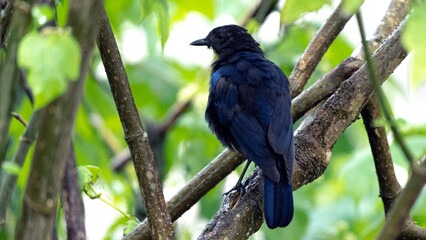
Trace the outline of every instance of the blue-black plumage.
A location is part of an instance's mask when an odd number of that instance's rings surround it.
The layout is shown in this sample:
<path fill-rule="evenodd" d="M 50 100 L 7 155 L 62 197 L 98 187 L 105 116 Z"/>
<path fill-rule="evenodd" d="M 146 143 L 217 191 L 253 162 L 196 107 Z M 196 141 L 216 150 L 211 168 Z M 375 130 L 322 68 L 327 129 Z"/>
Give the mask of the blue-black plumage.
<path fill-rule="evenodd" d="M 219 141 L 225 146 L 233 150 L 239 151 L 258 166 L 264 174 L 264 210 L 265 220 L 269 228 L 285 227 L 292 221 L 294 211 L 291 185 L 294 159 L 294 148 L 293 125 L 290 108 L 291 102 L 288 79 L 278 66 L 266 59 L 259 45 L 245 29 L 236 25 L 226 25 L 212 30 L 206 38 L 192 42 L 191 45 L 205 45 L 213 49 L 218 56 L 218 60 L 213 63 L 210 85 L 210 90 L 205 117 L 211 130 L 215 133 Z"/>

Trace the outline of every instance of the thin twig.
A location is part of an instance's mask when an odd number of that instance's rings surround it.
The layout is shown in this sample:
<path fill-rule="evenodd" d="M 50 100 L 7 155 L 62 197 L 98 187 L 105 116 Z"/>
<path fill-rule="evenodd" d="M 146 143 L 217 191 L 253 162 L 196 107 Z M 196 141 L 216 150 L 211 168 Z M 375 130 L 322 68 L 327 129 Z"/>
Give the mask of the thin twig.
<path fill-rule="evenodd" d="M 409 163 L 413 163 L 414 158 L 408 147 L 405 142 L 404 139 L 391 115 L 390 110 L 387 104 L 386 105 L 385 95 L 378 82 L 375 68 L 374 67 L 369 53 L 370 53 L 367 42 L 366 41 L 364 28 L 360 10 L 356 14 L 356 16 L 361 36 L 362 43 L 369 73 L 370 79 L 373 85 L 378 98 L 386 120 L 390 126 L 396 140 Z"/>
<path fill-rule="evenodd" d="M 25 127 L 27 127 L 27 123 L 20 114 L 13 112 L 11 112 L 11 115 L 17 120 Z"/>

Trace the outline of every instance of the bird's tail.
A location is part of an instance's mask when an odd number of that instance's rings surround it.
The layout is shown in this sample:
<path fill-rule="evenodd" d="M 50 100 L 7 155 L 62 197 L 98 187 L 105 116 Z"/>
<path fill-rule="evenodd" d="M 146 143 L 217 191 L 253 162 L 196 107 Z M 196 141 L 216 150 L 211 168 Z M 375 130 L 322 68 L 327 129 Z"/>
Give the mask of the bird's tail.
<path fill-rule="evenodd" d="M 273 229 L 277 227 L 285 227 L 292 221 L 294 210 L 293 202 L 292 185 L 288 183 L 286 178 L 281 174 L 280 181 L 277 183 L 268 178 L 265 174 L 264 177 L 264 211 L 265 219 L 266 223 L 269 228 Z"/>

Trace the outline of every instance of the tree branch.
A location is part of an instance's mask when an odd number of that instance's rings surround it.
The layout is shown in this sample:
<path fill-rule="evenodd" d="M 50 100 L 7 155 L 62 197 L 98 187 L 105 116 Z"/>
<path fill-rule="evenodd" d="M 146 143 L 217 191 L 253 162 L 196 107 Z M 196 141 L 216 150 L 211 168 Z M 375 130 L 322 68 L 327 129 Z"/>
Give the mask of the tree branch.
<path fill-rule="evenodd" d="M 144 201 L 151 230 L 152 237 L 155 239 L 174 239 L 174 234 L 169 213 L 167 212 L 158 172 L 155 165 L 154 157 L 149 144 L 148 136 L 142 126 L 133 98 L 127 77 L 115 39 L 107 16 L 104 8 L 102 6 L 102 17 L 99 24 L 101 30 L 98 38 L 97 43 L 108 78 L 121 122 L 122 123 L 126 141 L 130 149 L 140 188 Z"/>
<path fill-rule="evenodd" d="M 9 35 L 9 43 L 6 47 L 6 51 L 7 53 L 4 65 L 2 66 L 0 76 L 0 133 L 0 165 L 1 165 L 5 157 L 7 149 L 7 144 L 9 136 L 9 128 L 12 110 L 15 103 L 15 93 L 18 83 L 19 73 L 17 63 L 17 51 L 19 43 L 22 38 L 28 30 L 31 23 L 31 5 L 32 1 L 20 1 L 13 4 L 10 1 L 8 8 L 14 9 L 13 10 L 12 22 L 7 24 L 11 29 Z M 6 27 L 2 26 L 2 31 L 5 31 Z M 4 17 L 10 18 L 11 13 Z M 2 24 L 5 23 L 7 21 L 2 21 Z M 0 184 L 1 182 L 1 175 L 0 177 Z"/>
<path fill-rule="evenodd" d="M 340 64 L 325 75 L 306 90 L 293 99 L 291 109 L 292 114 L 294 122 L 301 118 L 307 111 L 315 106 L 319 102 L 327 97 L 337 90 L 339 86 L 343 81 L 347 79 L 356 71 L 361 67 L 362 61 L 355 58 L 349 57 L 340 63 Z"/>
<path fill-rule="evenodd" d="M 30 119 L 28 125 L 23 134 L 20 138 L 20 143 L 12 161 L 12 163 L 16 164 L 17 166 L 22 167 L 24 163 L 27 156 L 29 150 L 35 140 L 38 129 L 39 129 L 40 121 L 39 121 L 41 113 L 40 111 L 37 111 L 32 114 Z M 5 224 L 6 211 L 10 203 L 13 191 L 16 185 L 17 180 L 18 176 L 13 174 L 6 174 L 4 177 L 4 183 L 1 189 L 0 196 L 0 233 L 4 222 Z"/>
<path fill-rule="evenodd" d="M 302 56 L 291 73 L 289 78 L 290 84 L 290 90 L 292 99 L 301 93 L 308 80 L 318 64 L 332 43 L 352 16 L 345 14 L 341 8 L 341 3 L 334 11 L 324 24 L 321 27 L 315 36 L 309 44 Z"/>
<path fill-rule="evenodd" d="M 409 233 L 411 234 L 415 231 L 415 236 L 424 238 L 426 236 L 426 232 L 423 228 L 423 231 L 416 227 L 411 222 L 411 228 L 407 219 L 409 216 L 409 212 L 415 201 L 418 197 L 422 189 L 426 182 L 426 154 L 420 162 L 412 163 L 412 169 L 411 176 L 408 181 L 404 189 L 393 205 L 386 219 L 386 222 L 379 235 L 376 240 L 380 240 L 395 239 L 400 233 L 408 228 L 410 229 Z M 406 239 L 409 237 L 405 235 Z"/>
<path fill-rule="evenodd" d="M 389 124 L 394 135 L 395 139 L 399 145 L 407 160 L 411 163 L 414 161 L 413 156 L 409 150 L 408 147 L 403 138 L 402 135 L 397 127 L 395 122 L 393 119 L 386 103 L 385 96 L 378 82 L 375 69 L 373 66 L 373 63 L 370 57 L 368 46 L 366 41 L 364 29 L 360 10 L 356 14 L 356 16 L 361 36 L 362 43 L 364 50 L 364 55 L 366 59 L 366 63 L 369 70 L 370 75 L 370 79 L 374 88 L 381 106 L 386 120 Z"/>
<path fill-rule="evenodd" d="M 365 128 L 367 132 L 373 156 L 379 184 L 380 194 L 384 207 L 386 218 L 389 218 L 389 212 L 395 201 L 402 191 L 401 187 L 395 176 L 394 169 L 386 134 L 385 128 L 375 126 L 374 122 L 383 118 L 382 117 L 379 103 L 376 95 L 374 94 L 361 112 L 364 122 Z M 406 226 L 399 236 L 399 239 L 424 239 L 426 236 L 426 230 L 416 225 L 411 216 L 406 216 L 404 226 Z"/>
<path fill-rule="evenodd" d="M 67 239 L 78 240 L 86 240 L 86 235 L 84 217 L 84 209 L 78 177 L 77 168 L 74 150 L 71 143 L 68 157 L 66 161 L 65 174 L 62 184 L 61 199 L 62 205 L 64 212 L 66 224 L 67 232 Z"/>
<path fill-rule="evenodd" d="M 378 120 L 382 120 L 382 115 L 379 102 L 375 93 L 361 112 L 365 127 L 369 140 L 377 174 L 380 192 L 380 196 L 382 199 L 384 206 L 385 214 L 387 214 L 393 202 L 402 190 L 400 185 L 396 178 L 391 154 L 386 135 L 386 129 L 382 126 L 375 126 Z"/>
<path fill-rule="evenodd" d="M 90 61 L 93 45 L 97 31 L 97 21 L 101 1 L 70 1 L 69 6 L 68 24 L 73 30 L 73 34 L 81 46 L 81 55 L 80 72 L 77 81 L 70 83 L 66 92 L 60 97 L 47 105 L 41 117 L 41 124 L 36 144 L 24 199 L 22 211 L 17 227 L 16 239 L 52 239 L 52 231 L 55 221 L 57 205 L 57 196 L 62 182 L 66 158 L 62 157 L 68 154 L 70 147 L 71 134 L 79 103 L 82 96 L 87 69 Z"/>
<path fill-rule="evenodd" d="M 0 20 L 0 48 L 2 48 L 5 46 L 6 38 L 10 28 L 13 12 L 13 10 L 14 0 L 10 0 L 5 3 L 7 4 L 5 10 L 4 8 L 4 13 L 2 18 Z"/>

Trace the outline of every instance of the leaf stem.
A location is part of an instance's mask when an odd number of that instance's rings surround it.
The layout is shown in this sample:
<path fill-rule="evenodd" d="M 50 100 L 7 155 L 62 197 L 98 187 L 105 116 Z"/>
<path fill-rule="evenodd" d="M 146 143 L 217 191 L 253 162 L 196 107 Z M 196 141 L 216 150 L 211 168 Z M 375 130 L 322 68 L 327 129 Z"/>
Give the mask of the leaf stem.
<path fill-rule="evenodd" d="M 93 195 L 89 194 L 86 190 L 85 193 L 90 197 L 88 198 L 94 199 L 98 199 L 102 201 L 110 206 L 119 212 L 124 216 L 129 219 L 132 219 L 132 216 L 129 215 L 120 209 L 112 203 L 107 200 L 103 198 L 101 193 L 97 193 L 94 188 L 93 188 L 91 184 L 87 184 L 87 186 L 89 186 L 91 191 L 95 194 Z"/>

